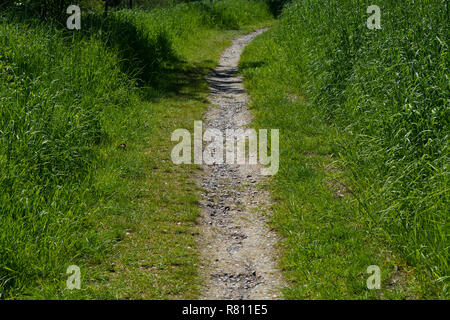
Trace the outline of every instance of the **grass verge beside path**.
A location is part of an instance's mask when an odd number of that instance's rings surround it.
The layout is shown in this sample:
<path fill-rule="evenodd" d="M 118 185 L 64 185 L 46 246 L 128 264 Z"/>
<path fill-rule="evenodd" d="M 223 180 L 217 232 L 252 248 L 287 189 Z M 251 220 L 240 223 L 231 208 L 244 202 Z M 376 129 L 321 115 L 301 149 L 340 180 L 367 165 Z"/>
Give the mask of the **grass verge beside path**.
<path fill-rule="evenodd" d="M 53 298 L 70 299 L 102 298 L 141 299 L 172 299 L 195 298 L 198 292 L 197 253 L 194 241 L 194 221 L 198 213 L 198 192 L 192 176 L 193 166 L 175 166 L 170 159 L 172 131 L 178 128 L 192 129 L 194 120 L 200 120 L 206 107 L 208 89 L 205 76 L 216 64 L 221 53 L 235 36 L 273 21 L 265 3 L 242 0 L 227 0 L 229 7 L 205 1 L 149 11 L 125 10 L 113 13 L 105 19 L 98 15 L 84 17 L 82 31 L 74 33 L 49 22 L 43 23 L 33 20 L 21 21 L 21 17 L 0 16 L 0 140 L 0 297 L 6 299 Z M 66 287 L 68 265 L 78 265 L 81 270 L 81 290 L 69 291 Z"/>
<path fill-rule="evenodd" d="M 280 169 L 272 179 L 271 190 L 274 202 L 273 225 L 283 237 L 281 245 L 282 252 L 281 267 L 289 284 L 284 293 L 286 299 L 353 299 L 402 298 L 413 297 L 416 293 L 414 282 L 408 283 L 415 275 L 409 274 L 412 270 L 399 260 L 377 236 L 378 232 L 376 227 L 372 228 L 369 221 L 359 215 L 359 205 L 357 199 L 353 197 L 345 171 L 337 157 L 338 151 L 332 144 L 338 132 L 321 120 L 317 110 L 310 108 L 306 97 L 292 87 L 288 75 L 277 56 L 278 48 L 271 38 L 274 31 L 270 30 L 245 50 L 240 65 L 252 102 L 251 108 L 256 116 L 255 123 L 256 128 L 276 128 L 280 130 Z M 366 286 L 366 280 L 370 275 L 365 273 L 369 265 L 377 265 L 381 267 L 382 290 L 369 290 Z"/>
<path fill-rule="evenodd" d="M 445 26 L 445 4 L 439 1 L 396 3 L 381 1 L 383 27 L 376 32 L 365 27 L 367 3 L 349 0 L 340 2 L 335 6 L 325 6 L 316 1 L 301 0 L 288 5 L 281 14 L 279 24 L 247 47 L 240 64 L 252 102 L 256 127 L 280 129 L 280 171 L 273 178 L 272 191 L 275 199 L 273 224 L 284 237 L 282 267 L 291 285 L 285 292 L 287 299 L 448 298 L 448 101 L 448 49 Z M 371 265 L 380 266 L 382 282 L 380 290 L 368 290 L 366 268 Z"/>

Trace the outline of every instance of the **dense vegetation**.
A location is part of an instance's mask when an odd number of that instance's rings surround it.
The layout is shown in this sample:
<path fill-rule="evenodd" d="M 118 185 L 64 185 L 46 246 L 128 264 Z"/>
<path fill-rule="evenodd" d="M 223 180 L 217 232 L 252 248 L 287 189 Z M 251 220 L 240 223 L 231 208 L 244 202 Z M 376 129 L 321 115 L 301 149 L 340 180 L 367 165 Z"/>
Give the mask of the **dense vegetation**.
<path fill-rule="evenodd" d="M 171 5 L 182 1 L 136 0 L 132 5 L 153 10 L 123 10 L 130 1 L 109 1 L 117 8 L 104 17 L 105 0 L 4 1 L 0 4 L 0 298 L 196 298 L 196 255 L 193 233 L 198 201 L 191 179 L 194 169 L 174 168 L 170 163 L 168 139 L 173 128 L 188 127 L 202 115 L 208 90 L 203 76 L 213 67 L 227 40 L 245 28 L 269 21 L 272 13 L 280 16 L 280 23 L 246 50 L 241 65 L 252 99 L 258 127 L 280 129 L 281 168 L 273 180 L 274 224 L 283 236 L 282 266 L 290 285 L 284 296 L 290 298 L 407 298 L 448 297 L 449 227 L 449 154 L 448 3 L 442 0 L 414 1 L 379 0 L 376 4 L 381 8 L 381 31 L 366 28 L 368 0 L 295 0 L 281 9 L 285 1 L 209 0 Z M 72 263 L 89 270 L 80 292 L 70 294 L 65 290 L 66 268 Z M 73 33 L 64 27 L 68 2 L 82 6 L 82 30 Z M 382 291 L 366 289 L 367 265 L 380 265 L 383 279 Z"/>
<path fill-rule="evenodd" d="M 101 12 L 82 16 L 82 31 L 73 32 L 64 28 L 65 20 L 55 18 L 44 21 L 17 13 L 17 7 L 0 14 L 0 290 L 1 298 L 16 298 L 36 294 L 36 290 L 47 290 L 44 296 L 53 297 L 64 290 L 67 265 L 76 263 L 82 265 L 88 261 L 105 264 L 112 247 L 125 233 L 124 226 L 105 234 L 101 229 L 108 229 L 108 221 L 116 219 L 138 222 L 131 209 L 138 194 L 131 193 L 131 184 L 144 176 L 143 166 L 153 162 L 132 153 L 119 152 L 124 148 L 133 152 L 133 141 L 139 140 L 140 145 L 158 144 L 170 138 L 170 131 L 159 137 L 157 131 L 181 124 L 169 118 L 190 119 L 190 115 L 180 116 L 190 108 L 158 107 L 158 101 L 183 89 L 182 76 L 187 76 L 188 53 L 192 52 L 201 57 L 201 51 L 215 45 L 198 39 L 215 36 L 217 51 L 227 42 L 220 40 L 222 30 L 233 29 L 270 19 L 270 13 L 264 3 L 241 0 L 199 2 L 148 11 L 126 10 L 111 12 L 106 19 Z M 165 203 L 166 219 L 173 215 L 182 220 L 183 214 L 191 220 L 195 218 L 195 211 L 185 203 L 183 209 L 171 211 L 171 203 Z M 215 62 L 217 52 L 192 73 L 202 77 Z M 184 237 L 173 245 L 176 250 L 188 253 L 189 240 Z M 191 256 L 179 274 L 191 274 L 195 260 Z M 183 293 L 187 285 L 193 288 L 192 277 L 171 294 Z M 166 249 L 154 257 L 167 262 L 171 248 Z M 167 298 L 170 293 L 163 293 L 155 283 L 154 289 L 160 298 Z M 155 216 L 153 223 L 160 229 L 164 219 Z M 149 213 L 147 208 L 146 217 L 156 214 L 158 208 Z M 184 202 L 190 196 L 180 191 Z M 161 286 L 167 287 L 168 277 Z M 153 183 L 163 179 L 158 175 Z M 152 161 L 160 155 L 153 154 Z M 183 101 L 189 101 L 186 94 Z"/>
<path fill-rule="evenodd" d="M 449 107 L 448 2 L 439 0 L 421 1 L 394 1 L 382 0 L 375 2 L 381 9 L 381 30 L 369 30 L 366 25 L 368 7 L 373 2 L 352 0 L 334 1 L 301 0 L 290 3 L 281 14 L 279 25 L 248 49 L 241 66 L 248 81 L 259 126 L 280 128 L 282 133 L 280 171 L 274 193 L 284 201 L 277 205 L 275 222 L 287 238 L 284 264 L 292 280 L 303 284 L 318 278 L 331 280 L 296 287 L 287 295 L 291 297 L 338 297 L 346 287 L 350 295 L 363 296 L 363 280 L 360 287 L 348 279 L 364 277 L 365 267 L 376 262 L 383 267 L 391 254 L 399 254 L 406 262 L 404 284 L 413 278 L 417 279 L 421 287 L 413 296 L 435 295 L 448 297 L 449 257 Z M 384 286 L 392 286 L 391 271 L 385 271 Z M 326 195 L 326 188 L 334 192 L 335 197 Z M 394 253 L 385 254 L 385 247 L 394 249 Z M 341 288 L 342 274 L 347 280 Z"/>

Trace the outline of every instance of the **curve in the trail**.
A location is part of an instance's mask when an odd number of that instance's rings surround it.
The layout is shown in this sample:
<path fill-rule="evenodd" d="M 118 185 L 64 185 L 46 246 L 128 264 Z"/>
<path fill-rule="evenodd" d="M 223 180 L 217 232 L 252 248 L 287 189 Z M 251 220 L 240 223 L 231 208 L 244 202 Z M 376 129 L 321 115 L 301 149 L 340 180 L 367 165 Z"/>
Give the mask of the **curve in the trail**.
<path fill-rule="evenodd" d="M 203 165 L 203 173 L 199 179 L 204 191 L 202 198 L 202 213 L 199 221 L 201 228 L 198 240 L 203 259 L 200 268 L 204 285 L 201 295 L 201 299 L 277 299 L 281 297 L 280 289 L 283 285 L 282 277 L 277 265 L 277 252 L 274 247 L 278 240 L 277 236 L 268 226 L 267 221 L 270 214 L 270 196 L 261 185 L 265 183 L 265 177 L 260 175 L 260 165 L 231 165 L 225 164 Z M 211 128 L 218 129 L 225 135 L 225 129 L 245 129 L 252 119 L 251 114 L 247 108 L 249 98 L 243 85 L 241 77 L 237 74 L 240 56 L 245 46 L 267 29 L 261 29 L 236 39 L 230 47 L 224 51 L 218 66 L 207 78 L 211 91 L 209 99 L 211 104 L 204 117 L 204 130 Z"/>

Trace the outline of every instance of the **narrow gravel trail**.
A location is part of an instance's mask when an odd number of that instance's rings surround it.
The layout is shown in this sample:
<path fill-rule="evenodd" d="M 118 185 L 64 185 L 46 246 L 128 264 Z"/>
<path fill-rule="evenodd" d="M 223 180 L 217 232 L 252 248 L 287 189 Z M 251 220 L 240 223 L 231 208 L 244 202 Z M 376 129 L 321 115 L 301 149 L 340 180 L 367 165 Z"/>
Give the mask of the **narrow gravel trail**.
<path fill-rule="evenodd" d="M 198 179 L 205 191 L 201 200 L 202 212 L 199 222 L 201 229 L 198 240 L 202 255 L 201 273 L 205 284 L 200 299 L 280 299 L 283 282 L 281 274 L 277 267 L 277 251 L 274 247 L 278 240 L 277 235 L 267 225 L 270 214 L 270 195 L 262 188 L 267 178 L 260 175 L 260 165 L 231 165 L 225 164 L 203 165 L 203 173 Z M 226 129 L 245 129 L 251 122 L 252 118 L 247 106 L 249 100 L 240 76 L 236 74 L 241 53 L 247 44 L 268 29 L 262 29 L 234 40 L 232 46 L 225 50 L 216 69 L 208 77 L 211 93 L 209 99 L 211 104 L 204 118 L 204 130 L 211 128 L 219 129 L 224 135 Z"/>

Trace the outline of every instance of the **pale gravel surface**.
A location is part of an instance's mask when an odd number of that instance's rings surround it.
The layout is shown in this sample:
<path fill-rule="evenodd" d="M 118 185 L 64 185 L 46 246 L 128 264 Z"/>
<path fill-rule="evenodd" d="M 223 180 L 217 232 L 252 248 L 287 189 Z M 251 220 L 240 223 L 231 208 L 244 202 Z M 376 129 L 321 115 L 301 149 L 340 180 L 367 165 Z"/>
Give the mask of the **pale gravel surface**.
<path fill-rule="evenodd" d="M 202 253 L 202 262 L 200 269 L 204 284 L 200 299 L 281 299 L 280 290 L 284 285 L 280 271 L 277 267 L 278 254 L 275 247 L 278 241 L 277 235 L 267 226 L 270 213 L 270 195 L 261 187 L 268 179 L 260 174 L 260 165 L 203 165 L 203 173 L 199 178 L 199 182 L 205 191 L 201 200 L 202 212 L 199 220 L 200 228 L 198 243 Z M 208 77 L 211 93 L 209 99 L 211 104 L 204 118 L 203 130 L 210 128 L 217 128 L 224 134 L 226 129 L 246 128 L 253 118 L 247 108 L 249 98 L 246 93 L 240 76 L 236 74 L 240 56 L 245 46 L 266 29 L 262 29 L 234 40 L 232 46 L 225 50 L 216 69 Z"/>

